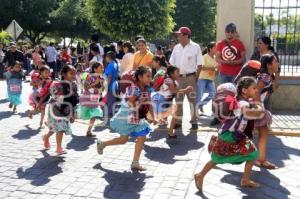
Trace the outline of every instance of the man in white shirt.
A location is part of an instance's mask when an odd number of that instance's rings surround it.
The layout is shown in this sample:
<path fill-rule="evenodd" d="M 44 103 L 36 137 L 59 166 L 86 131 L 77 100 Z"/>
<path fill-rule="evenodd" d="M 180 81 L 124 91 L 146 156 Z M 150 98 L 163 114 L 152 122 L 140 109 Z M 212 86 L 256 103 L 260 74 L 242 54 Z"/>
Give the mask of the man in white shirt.
<path fill-rule="evenodd" d="M 179 123 L 180 119 L 182 123 L 183 105 L 183 101 L 186 94 L 190 105 L 191 118 L 190 122 L 192 126 L 191 130 L 195 130 L 198 128 L 196 111 L 198 110 L 196 107 L 196 83 L 199 76 L 203 60 L 200 46 L 194 42 L 190 39 L 192 34 L 190 29 L 187 27 L 181 27 L 176 33 L 178 38 L 179 43 L 174 48 L 170 58 L 170 64 L 175 66 L 179 68 L 180 72 L 179 85 L 180 89 L 185 88 L 188 86 L 192 86 L 195 89 L 191 92 L 187 93 L 178 93 L 176 97 L 177 109 L 177 127 L 181 126 Z"/>
<path fill-rule="evenodd" d="M 57 56 L 58 54 L 54 46 L 54 43 L 52 42 L 51 41 L 49 45 L 46 49 L 46 53 L 47 63 L 49 67 L 53 70 L 53 77 L 56 77 L 58 72 L 57 67 L 56 60 L 57 62 Z"/>

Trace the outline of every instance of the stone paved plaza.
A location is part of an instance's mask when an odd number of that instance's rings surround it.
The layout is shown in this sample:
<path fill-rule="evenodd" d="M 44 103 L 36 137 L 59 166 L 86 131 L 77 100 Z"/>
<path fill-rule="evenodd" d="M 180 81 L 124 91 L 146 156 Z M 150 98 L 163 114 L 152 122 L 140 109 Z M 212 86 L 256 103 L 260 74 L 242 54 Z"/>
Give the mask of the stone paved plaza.
<path fill-rule="evenodd" d="M 189 127 L 188 122 L 184 121 L 183 131 L 178 131 L 178 141 L 166 142 L 166 130 L 157 130 L 150 135 L 145 145 L 141 163 L 147 167 L 147 171 L 140 173 L 132 173 L 130 167 L 134 146 L 132 141 L 125 145 L 106 148 L 103 156 L 99 156 L 96 152 L 95 140 L 85 137 L 86 126 L 83 122 L 76 122 L 73 126 L 73 136 L 64 137 L 64 144 L 69 153 L 59 157 L 54 154 L 55 142 L 54 136 L 51 139 L 52 149 L 44 152 L 41 138 L 42 134 L 48 129 L 38 130 L 39 116 L 35 116 L 31 121 L 24 113 L 28 107 L 26 103 L 26 97 L 31 89 L 25 84 L 23 93 L 24 103 L 18 109 L 18 114 L 12 114 L 9 110 L 5 92 L 6 87 L 5 82 L 1 81 L 0 86 L 0 191 L 0 198 L 87 198 L 133 199 L 138 198 L 144 199 L 149 198 L 159 199 L 225 198 L 231 199 L 240 198 L 279 199 L 300 198 L 300 137 L 271 137 L 268 147 L 270 161 L 275 163 L 281 168 L 271 171 L 254 167 L 253 179 L 261 183 L 263 187 L 256 190 L 244 189 L 239 186 L 244 165 L 220 165 L 209 173 L 204 183 L 204 194 L 197 193 L 193 179 L 193 174 L 201 169 L 208 159 L 207 144 L 213 133 L 201 131 L 197 133 L 188 131 Z M 95 134 L 104 141 L 118 135 L 100 127 L 95 127 Z M 203 121 L 208 119 L 202 116 Z"/>

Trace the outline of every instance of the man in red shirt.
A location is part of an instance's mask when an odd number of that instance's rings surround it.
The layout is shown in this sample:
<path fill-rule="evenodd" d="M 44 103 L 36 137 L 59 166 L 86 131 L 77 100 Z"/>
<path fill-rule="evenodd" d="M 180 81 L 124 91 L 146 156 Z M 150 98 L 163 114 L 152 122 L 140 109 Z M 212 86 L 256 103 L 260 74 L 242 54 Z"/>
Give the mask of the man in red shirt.
<path fill-rule="evenodd" d="M 240 40 L 236 38 L 236 25 L 232 23 L 231 23 L 226 26 L 225 32 L 226 36 L 226 39 L 218 42 L 216 47 L 217 51 L 216 56 L 216 60 L 219 64 L 220 66 L 219 71 L 219 75 L 218 79 L 220 84 L 229 82 L 233 82 L 233 81 L 240 71 L 243 63 L 244 63 L 245 59 L 245 49 L 244 45 Z"/>
<path fill-rule="evenodd" d="M 219 64 L 219 73 L 218 80 L 220 84 L 225 83 L 233 83 L 233 82 L 235 78 L 239 73 L 245 60 L 245 49 L 244 45 L 237 37 L 236 25 L 232 23 L 231 23 L 226 26 L 225 31 L 226 39 L 219 41 L 216 45 L 216 49 L 217 51 L 216 56 L 216 60 Z M 221 122 L 216 118 L 214 118 L 210 124 L 212 126 L 219 124 Z"/>

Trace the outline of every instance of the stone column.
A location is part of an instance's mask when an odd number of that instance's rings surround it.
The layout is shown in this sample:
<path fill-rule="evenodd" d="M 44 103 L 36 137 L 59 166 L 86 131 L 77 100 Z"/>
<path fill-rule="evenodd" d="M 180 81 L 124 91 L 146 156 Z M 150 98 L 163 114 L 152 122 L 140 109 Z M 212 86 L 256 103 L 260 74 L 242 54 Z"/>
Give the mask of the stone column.
<path fill-rule="evenodd" d="M 218 0 L 217 15 L 217 40 L 225 39 L 225 26 L 229 23 L 235 23 L 237 26 L 237 30 L 240 36 L 240 38 L 243 42 L 246 48 L 246 54 L 248 59 L 253 52 L 254 46 L 254 18 L 255 0 Z"/>

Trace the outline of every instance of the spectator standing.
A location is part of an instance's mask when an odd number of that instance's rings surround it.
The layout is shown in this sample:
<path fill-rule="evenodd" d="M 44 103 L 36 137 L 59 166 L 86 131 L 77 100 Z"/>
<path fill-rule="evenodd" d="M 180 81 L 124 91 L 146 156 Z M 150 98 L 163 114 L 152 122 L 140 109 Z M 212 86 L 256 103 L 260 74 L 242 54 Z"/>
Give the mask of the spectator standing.
<path fill-rule="evenodd" d="M 126 72 L 132 69 L 133 68 L 134 58 L 134 49 L 131 43 L 129 42 L 125 42 L 123 45 L 123 49 L 125 54 L 122 59 L 120 65 L 120 75 L 121 75 Z"/>
<path fill-rule="evenodd" d="M 245 60 L 245 48 L 243 43 L 236 37 L 238 36 L 237 31 L 236 25 L 232 23 L 231 23 L 226 26 L 225 31 L 226 39 L 224 39 L 218 42 L 216 46 L 216 61 L 218 62 L 219 66 L 219 74 L 218 78 L 219 84 L 226 83 L 233 83 L 235 78 L 239 73 Z M 218 119 L 214 118 L 210 125 L 212 126 L 216 125 L 220 123 Z"/>
<path fill-rule="evenodd" d="M 146 40 L 144 39 L 139 39 L 137 42 L 137 47 L 138 51 L 134 54 L 134 60 L 133 69 L 135 69 L 140 66 L 142 65 L 145 66 L 149 66 L 147 67 L 151 68 L 153 56 L 153 54 L 148 50 Z"/>
<path fill-rule="evenodd" d="M 216 47 L 217 51 L 216 56 L 216 61 L 220 64 L 219 73 L 219 78 L 218 76 L 219 83 L 225 83 L 230 82 L 232 83 L 240 71 L 243 63 L 244 63 L 245 59 L 245 49 L 244 44 L 240 40 L 236 38 L 236 25 L 232 23 L 231 23 L 226 26 L 225 33 L 226 37 L 227 38 L 218 42 Z"/>
<path fill-rule="evenodd" d="M 54 46 L 54 44 L 55 43 L 51 42 L 50 43 L 46 49 L 46 53 L 47 63 L 49 67 L 53 70 L 53 75 L 56 76 L 57 76 L 58 71 L 57 66 L 57 55 L 58 55 L 57 51 Z"/>
<path fill-rule="evenodd" d="M 4 49 L 4 44 L 0 42 L 0 79 L 4 78 L 3 73 L 4 75 L 4 67 L 5 67 L 3 63 L 3 62 L 5 55 L 6 51 Z"/>
<path fill-rule="evenodd" d="M 170 59 L 170 64 L 175 66 L 180 69 L 179 88 L 183 89 L 188 86 L 192 86 L 194 91 L 185 93 L 179 92 L 176 97 L 177 109 L 177 127 L 182 126 L 179 124 L 179 120 L 182 120 L 183 110 L 183 102 L 185 95 L 186 95 L 190 104 L 191 114 L 191 118 L 190 122 L 192 126 L 191 130 L 196 130 L 198 127 L 196 113 L 196 97 L 195 92 L 197 88 L 197 82 L 200 72 L 202 66 L 203 60 L 202 54 L 200 46 L 191 40 L 192 32 L 188 27 L 181 27 L 175 34 L 177 35 L 179 43 L 175 46 Z"/>
<path fill-rule="evenodd" d="M 5 55 L 3 62 L 3 64 L 7 64 L 8 67 L 14 66 L 16 61 L 22 62 L 23 64 L 24 58 L 23 53 L 21 51 L 17 50 L 17 47 L 15 43 L 11 43 L 10 48 L 10 49 Z"/>

